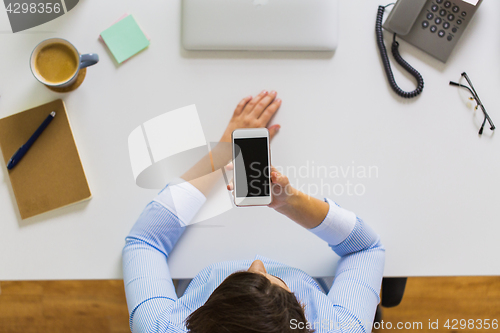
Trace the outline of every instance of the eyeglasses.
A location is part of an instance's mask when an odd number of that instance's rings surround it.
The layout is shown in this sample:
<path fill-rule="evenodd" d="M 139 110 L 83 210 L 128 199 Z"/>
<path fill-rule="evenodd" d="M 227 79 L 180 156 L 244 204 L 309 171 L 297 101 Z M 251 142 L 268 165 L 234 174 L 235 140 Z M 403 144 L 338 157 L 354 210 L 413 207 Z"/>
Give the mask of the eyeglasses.
<path fill-rule="evenodd" d="M 477 105 L 476 104 L 475 110 L 479 109 L 480 107 L 484 115 L 484 119 L 480 129 L 479 131 L 479 135 L 482 135 L 484 127 L 486 123 L 486 121 L 488 121 L 490 125 L 490 130 L 494 130 L 495 126 L 492 121 L 485 109 L 484 106 L 480 100 L 477 93 L 472 84 L 468 76 L 464 71 L 461 75 L 461 76 L 465 78 L 469 86 L 464 85 L 456 82 L 450 81 L 450 85 L 461 87 L 467 89 L 471 93 L 472 97 L 468 98 L 471 100 L 475 100 Z"/>

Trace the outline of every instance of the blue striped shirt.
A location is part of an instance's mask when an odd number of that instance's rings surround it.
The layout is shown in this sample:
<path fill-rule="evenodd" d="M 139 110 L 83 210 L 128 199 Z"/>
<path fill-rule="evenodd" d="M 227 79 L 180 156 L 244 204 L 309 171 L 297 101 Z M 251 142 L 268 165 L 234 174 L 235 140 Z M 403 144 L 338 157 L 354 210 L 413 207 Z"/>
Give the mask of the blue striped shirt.
<path fill-rule="evenodd" d="M 124 282 L 132 332 L 186 332 L 184 321 L 188 315 L 204 304 L 212 293 L 226 277 L 237 271 L 247 270 L 252 261 L 246 260 L 223 262 L 210 265 L 201 271 L 191 282 L 182 297 L 177 297 L 167 263 L 168 256 L 192 218 L 204 203 L 205 198 L 197 189 L 188 183 L 184 183 L 178 186 L 168 185 L 143 211 L 127 238 L 123 253 Z M 333 250 L 340 256 L 333 284 L 329 292 L 325 293 L 309 275 L 299 269 L 259 256 L 255 258 L 262 260 L 268 273 L 281 278 L 305 307 L 306 323 L 291 322 L 289 327 L 296 328 L 307 325 L 319 332 L 370 332 L 379 297 L 384 265 L 384 249 L 377 234 L 366 224 L 352 213 L 326 199 L 330 206 L 328 214 L 320 225 L 309 230 L 328 243 Z M 315 253 L 310 253 L 312 259 Z"/>

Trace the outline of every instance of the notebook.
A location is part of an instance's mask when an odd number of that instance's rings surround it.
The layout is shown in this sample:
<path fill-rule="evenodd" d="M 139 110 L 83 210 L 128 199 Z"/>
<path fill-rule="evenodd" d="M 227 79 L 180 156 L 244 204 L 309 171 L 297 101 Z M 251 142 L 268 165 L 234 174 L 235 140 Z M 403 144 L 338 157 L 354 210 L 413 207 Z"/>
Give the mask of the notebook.
<path fill-rule="evenodd" d="M 8 172 L 21 217 L 25 219 L 46 212 L 91 198 L 91 194 L 73 135 L 65 107 L 64 102 L 60 99 L 52 102 L 0 119 L 0 146 L 5 164 L 4 172 Z M 24 156 L 13 169 L 7 170 L 6 165 L 12 156 L 30 137 L 52 111 L 56 111 L 56 116 Z"/>

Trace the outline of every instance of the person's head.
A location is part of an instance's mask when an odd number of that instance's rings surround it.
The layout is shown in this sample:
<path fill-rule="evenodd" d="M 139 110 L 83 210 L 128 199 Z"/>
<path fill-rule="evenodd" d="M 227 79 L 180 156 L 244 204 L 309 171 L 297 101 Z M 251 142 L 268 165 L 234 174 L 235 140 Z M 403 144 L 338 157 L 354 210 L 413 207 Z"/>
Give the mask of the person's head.
<path fill-rule="evenodd" d="M 194 333 L 277 333 L 311 333 L 310 330 L 291 329 L 291 320 L 306 323 L 304 309 L 285 283 L 280 279 L 267 273 L 261 260 L 255 260 L 247 271 L 237 272 L 227 277 L 214 291 L 205 304 L 192 313 L 186 320 L 186 326 L 189 332 Z"/>

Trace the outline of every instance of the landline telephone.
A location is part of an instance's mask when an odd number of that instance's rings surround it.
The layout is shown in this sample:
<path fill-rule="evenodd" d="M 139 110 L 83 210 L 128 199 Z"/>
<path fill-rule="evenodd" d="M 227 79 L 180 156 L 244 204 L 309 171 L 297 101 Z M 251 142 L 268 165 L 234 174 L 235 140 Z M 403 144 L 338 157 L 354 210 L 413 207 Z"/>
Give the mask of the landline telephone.
<path fill-rule="evenodd" d="M 376 25 L 377 41 L 384 64 L 385 69 L 391 86 L 398 95 L 407 98 L 415 97 L 423 91 L 423 80 L 421 75 L 400 56 L 398 50 L 399 44 L 396 40 L 396 36 L 419 48 L 442 62 L 446 62 L 468 24 L 483 0 L 398 0 L 382 26 L 383 15 L 387 6 L 379 6 Z M 400 89 L 395 82 L 385 48 L 382 32 L 382 27 L 394 34 L 392 52 L 397 62 L 417 79 L 417 89 L 411 92 L 406 92 Z"/>

